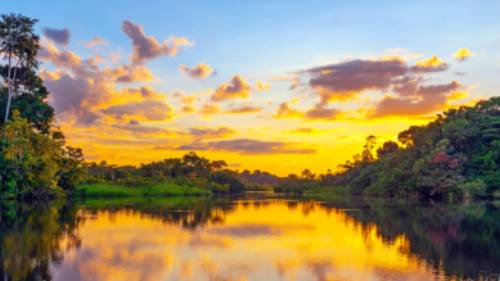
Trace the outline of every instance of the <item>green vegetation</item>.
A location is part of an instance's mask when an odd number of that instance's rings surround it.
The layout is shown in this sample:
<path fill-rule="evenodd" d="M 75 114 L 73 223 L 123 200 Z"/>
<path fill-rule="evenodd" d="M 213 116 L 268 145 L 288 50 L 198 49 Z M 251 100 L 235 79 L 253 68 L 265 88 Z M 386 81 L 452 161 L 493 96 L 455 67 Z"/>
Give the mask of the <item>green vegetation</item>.
<path fill-rule="evenodd" d="M 165 183 L 144 187 L 131 187 L 115 185 L 104 183 L 99 184 L 84 184 L 79 186 L 75 191 L 75 196 L 88 197 L 112 197 L 157 196 L 159 197 L 164 196 L 179 196 L 202 195 L 208 195 L 211 193 L 205 189 L 189 186 L 183 186 L 172 183 Z"/>
<path fill-rule="evenodd" d="M 36 58 L 39 47 L 39 37 L 32 31 L 36 20 L 19 15 L 3 15 L 0 21 L 0 54 L 2 58 L 0 69 L 0 108 L 5 110 L 4 118 L 0 120 L 0 198 L 40 198 L 71 194 L 75 187 L 81 175 L 80 165 L 83 160 L 82 151 L 65 145 L 63 133 L 53 127 L 54 111 L 46 102 L 48 92 L 37 72 L 38 62 Z"/>
<path fill-rule="evenodd" d="M 322 197 L 326 194 L 333 194 L 347 192 L 351 194 L 423 198 L 453 199 L 458 198 L 497 197 L 500 190 L 500 98 L 496 97 L 479 103 L 472 107 L 463 107 L 446 111 L 443 115 L 438 115 L 436 120 L 424 126 L 413 126 L 399 134 L 398 142 L 388 141 L 376 150 L 376 137 L 369 136 L 361 153 L 354 156 L 353 160 L 340 166 L 339 172 L 316 176 L 305 169 L 301 177 L 290 174 L 275 190 L 294 193 L 306 193 L 310 196 Z"/>
<path fill-rule="evenodd" d="M 162 161 L 143 164 L 139 167 L 127 166 L 117 166 L 109 165 L 105 162 L 85 164 L 85 172 L 84 184 L 77 189 L 77 193 L 87 196 L 136 196 L 140 195 L 153 196 L 198 195 L 217 194 L 217 195 L 238 193 L 244 191 L 245 187 L 236 177 L 236 173 L 226 168 L 227 164 L 223 161 L 211 161 L 192 152 L 178 158 L 166 159 Z"/>

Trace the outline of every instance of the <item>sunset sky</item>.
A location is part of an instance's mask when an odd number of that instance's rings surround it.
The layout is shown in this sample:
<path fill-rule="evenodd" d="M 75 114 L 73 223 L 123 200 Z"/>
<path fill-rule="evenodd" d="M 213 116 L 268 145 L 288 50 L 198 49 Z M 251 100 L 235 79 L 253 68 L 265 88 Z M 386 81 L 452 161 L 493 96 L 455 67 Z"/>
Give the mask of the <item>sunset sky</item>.
<path fill-rule="evenodd" d="M 1 0 L 0 13 L 18 13 L 38 19 L 37 30 L 41 37 L 40 72 L 50 93 L 49 102 L 56 110 L 57 122 L 67 137 L 69 144 L 83 148 L 87 160 L 121 164 L 138 164 L 182 155 L 190 150 L 214 160 L 223 158 L 232 169 L 260 169 L 283 175 L 309 168 L 318 173 L 323 173 L 350 158 L 359 151 L 368 135 L 376 135 L 379 143 L 397 137 L 397 133 L 410 125 L 426 123 L 442 110 L 497 95 L 500 84 L 500 25 L 498 20 L 500 1 L 225 1 L 82 1 Z"/>

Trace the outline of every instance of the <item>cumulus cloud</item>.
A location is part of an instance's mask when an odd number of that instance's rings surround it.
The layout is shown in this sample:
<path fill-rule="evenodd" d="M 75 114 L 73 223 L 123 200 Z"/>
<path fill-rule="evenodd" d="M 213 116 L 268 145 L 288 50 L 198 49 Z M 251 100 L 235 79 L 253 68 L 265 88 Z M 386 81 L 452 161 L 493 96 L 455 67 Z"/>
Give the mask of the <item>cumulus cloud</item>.
<path fill-rule="evenodd" d="M 219 141 L 207 142 L 193 142 L 195 143 L 180 146 L 178 149 L 183 150 L 190 150 L 205 151 L 209 150 L 218 151 L 226 151 L 244 154 L 309 154 L 317 152 L 314 148 L 304 147 L 300 147 L 296 145 L 282 142 L 272 141 L 264 141 L 249 139 L 236 139 L 232 140 Z"/>
<path fill-rule="evenodd" d="M 355 60 L 308 69 L 307 72 L 311 77 L 309 85 L 319 93 L 322 102 L 327 102 L 333 100 L 342 100 L 349 99 L 363 91 L 387 89 L 391 84 L 394 79 L 408 73 L 408 67 L 404 61 L 400 59 L 395 58 L 386 60 Z"/>
<path fill-rule="evenodd" d="M 42 72 L 42 77 L 46 86 L 50 90 L 49 102 L 54 108 L 59 119 L 86 124 L 93 123 L 107 116 L 122 118 L 136 117 L 147 120 L 165 120 L 171 118 L 172 108 L 163 101 L 164 96 L 149 87 L 143 87 L 139 89 L 129 88 L 119 89 L 115 82 L 125 82 L 148 81 L 152 79 L 152 74 L 142 66 L 123 65 L 107 69 L 100 69 L 96 62 L 96 58 L 82 59 L 73 52 L 58 49 L 54 44 L 49 42 L 42 44 L 39 56 L 42 61 L 51 63 L 58 68 L 56 72 Z M 126 106 L 129 101 L 132 105 Z"/>
<path fill-rule="evenodd" d="M 275 117 L 280 118 L 300 117 L 308 119 L 338 119 L 344 115 L 339 110 L 326 107 L 330 103 L 336 101 L 350 101 L 365 93 L 373 92 L 384 93 L 386 97 L 381 100 L 375 107 L 373 116 L 404 115 L 409 116 L 429 114 L 444 109 L 450 97 L 451 93 L 460 87 L 459 83 L 454 81 L 447 84 L 437 85 L 429 84 L 427 75 L 448 70 L 449 65 L 435 55 L 427 59 L 421 60 L 412 65 L 397 57 L 392 57 L 376 60 L 354 60 L 312 68 L 301 73 L 309 78 L 309 85 L 319 98 L 319 102 L 311 109 L 303 112 L 290 108 L 288 104 L 281 104 Z M 395 108 L 398 104 L 400 108 Z"/>
<path fill-rule="evenodd" d="M 470 49 L 466 48 L 459 48 L 453 55 L 453 56 L 456 60 L 461 62 L 466 60 L 473 55 L 472 51 Z"/>
<path fill-rule="evenodd" d="M 57 29 L 47 27 L 43 29 L 43 34 L 48 38 L 54 42 L 63 45 L 67 45 L 69 44 L 70 36 L 70 32 L 67 28 L 61 29 Z"/>
<path fill-rule="evenodd" d="M 194 45 L 187 38 L 181 37 L 173 37 L 161 43 L 154 37 L 146 34 L 141 26 L 126 20 L 122 23 L 122 29 L 132 41 L 133 49 L 132 58 L 132 62 L 140 64 L 152 59 L 162 56 L 175 56 L 180 50 L 183 47 Z"/>
<path fill-rule="evenodd" d="M 244 99 L 249 97 L 250 95 L 251 86 L 249 84 L 243 77 L 239 75 L 235 75 L 229 83 L 224 83 L 218 87 L 216 91 L 211 96 L 212 101 L 221 101 L 234 99 L 238 98 L 242 98 Z"/>
<path fill-rule="evenodd" d="M 203 79 L 208 77 L 214 74 L 214 72 L 213 68 L 206 64 L 201 63 L 191 68 L 185 65 L 180 65 L 179 69 L 181 73 L 188 74 L 191 78 L 196 79 Z"/>

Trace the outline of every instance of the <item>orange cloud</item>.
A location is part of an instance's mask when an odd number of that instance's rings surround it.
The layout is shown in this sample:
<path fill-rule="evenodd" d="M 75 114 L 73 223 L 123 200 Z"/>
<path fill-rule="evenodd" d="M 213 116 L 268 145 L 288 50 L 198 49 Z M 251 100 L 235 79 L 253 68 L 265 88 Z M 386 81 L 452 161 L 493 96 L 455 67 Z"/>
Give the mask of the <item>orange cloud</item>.
<path fill-rule="evenodd" d="M 412 67 L 412 70 L 416 72 L 426 72 L 443 71 L 447 69 L 448 68 L 448 64 L 436 56 L 434 55 L 430 58 L 425 60 L 419 61 L 416 62 L 415 66 Z"/>
<path fill-rule="evenodd" d="M 242 98 L 244 99 L 250 97 L 250 91 L 251 87 L 245 80 L 242 76 L 238 75 L 234 75 L 229 83 L 225 83 L 219 86 L 216 91 L 212 94 L 211 101 L 220 101 L 229 100 L 237 98 Z"/>
<path fill-rule="evenodd" d="M 184 73 L 190 76 L 191 78 L 196 79 L 203 79 L 208 77 L 212 75 L 214 72 L 213 68 L 206 64 L 201 63 L 191 68 L 185 65 L 180 65 L 179 69 L 181 73 Z"/>

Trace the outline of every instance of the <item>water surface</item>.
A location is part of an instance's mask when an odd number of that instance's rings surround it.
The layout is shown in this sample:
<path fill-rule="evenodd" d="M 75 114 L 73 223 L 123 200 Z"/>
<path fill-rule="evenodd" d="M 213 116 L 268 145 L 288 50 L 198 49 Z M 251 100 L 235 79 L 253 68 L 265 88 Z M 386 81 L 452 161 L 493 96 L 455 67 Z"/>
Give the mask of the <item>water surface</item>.
<path fill-rule="evenodd" d="M 1 208 L 0 246 L 1 274 L 8 280 L 193 280 L 197 281 L 268 280 L 448 280 L 477 279 L 495 276 L 500 270 L 500 206 L 493 203 L 476 203 L 464 205 L 447 205 L 434 203 L 420 204 L 399 202 L 350 200 L 329 203 L 284 199 L 234 199 L 214 200 L 190 198 L 169 199 L 107 200 L 89 200 L 78 203 L 59 202 L 46 205 L 6 205 Z"/>

